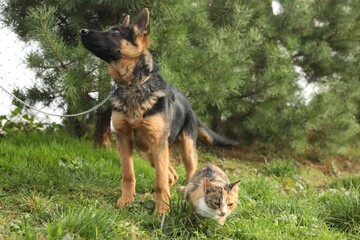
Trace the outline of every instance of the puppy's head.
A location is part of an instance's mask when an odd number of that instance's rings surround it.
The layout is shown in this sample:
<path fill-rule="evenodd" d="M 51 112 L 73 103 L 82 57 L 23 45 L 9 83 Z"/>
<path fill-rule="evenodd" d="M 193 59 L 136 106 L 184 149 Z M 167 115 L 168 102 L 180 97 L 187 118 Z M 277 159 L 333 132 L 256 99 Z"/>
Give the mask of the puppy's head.
<path fill-rule="evenodd" d="M 123 59 L 131 59 L 138 58 L 141 54 L 141 53 L 147 49 L 150 43 L 149 32 L 150 34 L 150 18 L 148 9 L 144 8 L 136 17 L 134 24 L 130 26 L 130 15 L 126 16 L 122 24 L 118 26 L 115 26 L 106 31 L 102 31 L 83 29 L 80 32 L 82 42 L 85 48 L 101 59 L 109 63 L 117 62 Z"/>

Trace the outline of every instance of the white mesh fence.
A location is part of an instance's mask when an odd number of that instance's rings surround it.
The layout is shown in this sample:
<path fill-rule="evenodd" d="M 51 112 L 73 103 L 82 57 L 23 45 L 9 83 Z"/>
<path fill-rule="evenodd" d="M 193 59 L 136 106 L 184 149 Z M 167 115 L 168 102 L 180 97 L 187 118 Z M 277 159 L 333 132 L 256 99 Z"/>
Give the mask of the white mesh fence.
<path fill-rule="evenodd" d="M 11 93 L 16 89 L 23 89 L 32 86 L 36 83 L 36 78 L 35 73 L 28 68 L 26 62 L 26 55 L 37 47 L 35 43 L 21 41 L 13 31 L 0 22 L 0 32 L 1 36 L 0 53 L 0 86 Z M 11 117 L 11 112 L 17 107 L 12 103 L 14 99 L 4 91 L 0 89 L 0 116 L 7 116 L 7 119 L 15 122 L 24 120 L 18 116 Z M 27 110 L 28 114 L 35 117 L 36 121 L 47 122 L 61 122 L 61 118 L 57 117 L 50 117 L 32 110 Z M 52 108 L 45 108 L 38 103 L 35 107 L 36 107 L 44 111 L 56 113 L 62 113 L 62 110 L 55 106 Z"/>

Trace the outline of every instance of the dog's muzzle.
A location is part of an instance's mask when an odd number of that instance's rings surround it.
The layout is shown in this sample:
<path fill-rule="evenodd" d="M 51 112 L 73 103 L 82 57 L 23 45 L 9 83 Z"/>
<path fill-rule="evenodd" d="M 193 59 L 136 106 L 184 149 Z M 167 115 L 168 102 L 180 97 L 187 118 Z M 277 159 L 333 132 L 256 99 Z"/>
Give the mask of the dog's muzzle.
<path fill-rule="evenodd" d="M 80 32 L 81 35 L 87 35 L 90 31 L 87 29 L 81 29 Z"/>

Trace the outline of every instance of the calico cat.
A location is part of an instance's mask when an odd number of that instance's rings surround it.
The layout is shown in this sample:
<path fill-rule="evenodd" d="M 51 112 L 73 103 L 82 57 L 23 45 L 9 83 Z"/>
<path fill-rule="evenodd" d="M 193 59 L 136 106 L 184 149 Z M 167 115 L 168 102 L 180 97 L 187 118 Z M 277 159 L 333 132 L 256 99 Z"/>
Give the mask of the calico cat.
<path fill-rule="evenodd" d="M 185 201 L 194 207 L 196 213 L 203 217 L 209 217 L 214 219 L 221 225 L 223 225 L 227 217 L 236 207 L 238 199 L 238 183 L 241 181 L 230 182 L 226 174 L 218 167 L 212 164 L 208 164 L 194 173 L 194 174 L 189 180 L 187 185 L 178 187 L 178 191 L 184 193 Z"/>

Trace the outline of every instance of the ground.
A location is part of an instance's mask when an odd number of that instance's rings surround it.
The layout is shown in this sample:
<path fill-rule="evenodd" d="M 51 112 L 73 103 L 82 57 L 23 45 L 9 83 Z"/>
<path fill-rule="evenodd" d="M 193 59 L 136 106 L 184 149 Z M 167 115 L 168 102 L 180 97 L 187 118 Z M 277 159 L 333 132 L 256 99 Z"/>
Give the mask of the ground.
<path fill-rule="evenodd" d="M 221 239 L 359 239 L 360 227 L 360 160 L 355 157 L 330 157 L 320 160 L 311 160 L 303 156 L 282 157 L 242 149 L 228 150 L 209 148 L 202 145 L 199 149 L 199 161 L 201 165 L 211 162 L 224 169 L 231 180 L 241 180 L 239 187 L 239 203 L 233 214 L 229 216 L 223 228 L 210 219 L 201 219 L 195 215 L 190 207 L 184 203 L 182 195 L 176 192 L 176 185 L 172 190 L 171 196 L 170 213 L 163 218 L 158 218 L 153 214 L 154 204 L 152 195 L 154 182 L 154 172 L 148 163 L 137 154 L 134 161 L 137 180 L 137 194 L 135 202 L 123 209 L 116 209 L 116 201 L 121 192 L 120 185 L 121 181 L 120 170 L 116 149 L 94 149 L 91 141 L 72 138 L 62 133 L 22 132 L 0 137 L 0 239 Z M 185 182 L 185 172 L 177 153 L 175 151 L 173 161 L 180 176 L 179 185 Z"/>

